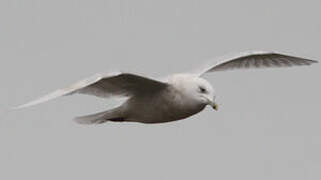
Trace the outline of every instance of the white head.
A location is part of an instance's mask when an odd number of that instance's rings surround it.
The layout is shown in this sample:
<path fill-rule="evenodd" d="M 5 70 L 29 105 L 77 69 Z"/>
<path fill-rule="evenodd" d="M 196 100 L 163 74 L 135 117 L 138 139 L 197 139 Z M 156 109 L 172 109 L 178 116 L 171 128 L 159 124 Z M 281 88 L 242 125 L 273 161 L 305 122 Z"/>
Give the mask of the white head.
<path fill-rule="evenodd" d="M 216 97 L 214 88 L 213 88 L 209 82 L 204 79 L 194 75 L 188 74 L 175 74 L 177 75 L 173 75 L 169 80 L 170 85 L 171 84 L 179 90 L 188 101 L 196 104 L 206 106 L 204 105 L 209 105 L 215 109 L 216 111 L 218 107 L 215 101 L 215 97 Z"/>

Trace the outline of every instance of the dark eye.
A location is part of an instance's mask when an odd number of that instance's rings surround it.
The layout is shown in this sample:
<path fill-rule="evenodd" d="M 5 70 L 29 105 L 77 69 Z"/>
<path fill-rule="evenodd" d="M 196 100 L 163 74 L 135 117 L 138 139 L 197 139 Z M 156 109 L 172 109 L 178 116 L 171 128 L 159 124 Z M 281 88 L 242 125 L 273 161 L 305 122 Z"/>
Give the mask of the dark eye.
<path fill-rule="evenodd" d="M 199 91 L 202 93 L 206 93 L 207 92 L 205 88 L 203 87 L 199 87 Z"/>

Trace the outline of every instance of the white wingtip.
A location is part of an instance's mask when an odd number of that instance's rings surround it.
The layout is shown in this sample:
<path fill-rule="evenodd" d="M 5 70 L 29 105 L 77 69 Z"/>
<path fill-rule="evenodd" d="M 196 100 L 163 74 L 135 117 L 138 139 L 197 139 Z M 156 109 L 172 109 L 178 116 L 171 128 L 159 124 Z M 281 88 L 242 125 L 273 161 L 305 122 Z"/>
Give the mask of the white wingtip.
<path fill-rule="evenodd" d="M 17 106 L 9 108 L 12 110 L 17 110 L 25 108 L 38 104 L 38 103 L 31 102 L 29 103 L 24 104 Z"/>
<path fill-rule="evenodd" d="M 62 90 L 58 90 L 49 94 L 39 98 L 33 101 L 31 101 L 25 104 L 20 105 L 16 107 L 11 108 L 13 109 L 20 109 L 25 108 L 39 104 L 50 100 L 54 99 L 63 95 L 66 95 L 68 92 Z"/>
<path fill-rule="evenodd" d="M 25 104 L 21 105 L 9 108 L 12 110 L 16 110 L 24 108 L 30 106 L 28 104 Z"/>
<path fill-rule="evenodd" d="M 14 107 L 10 108 L 13 110 L 16 110 L 26 108 L 32 106 L 33 106 L 40 103 L 41 102 L 37 102 L 37 103 L 33 101 L 25 104 L 24 104 Z"/>

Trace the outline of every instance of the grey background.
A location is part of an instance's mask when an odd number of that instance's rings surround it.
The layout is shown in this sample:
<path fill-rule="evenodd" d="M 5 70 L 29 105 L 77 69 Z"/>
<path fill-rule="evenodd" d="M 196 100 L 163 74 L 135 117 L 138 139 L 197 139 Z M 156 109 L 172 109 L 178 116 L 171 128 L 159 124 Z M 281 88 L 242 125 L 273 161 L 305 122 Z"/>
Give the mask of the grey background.
<path fill-rule="evenodd" d="M 217 90 L 220 107 L 219 111 L 215 112 L 208 108 L 201 113 L 185 120 L 166 124 L 150 125 L 131 123 L 108 123 L 98 126 L 81 126 L 70 121 L 75 116 L 95 112 L 109 107 L 113 102 L 93 97 L 79 95 L 62 98 L 34 107 L 17 111 L 6 111 L 8 107 L 20 104 L 98 72 L 103 72 L 117 68 L 121 70 L 157 77 L 177 72 L 182 72 L 200 65 L 208 59 L 228 53 L 254 49 L 265 50 L 273 50 L 303 57 L 321 60 L 320 46 L 321 42 L 321 2 L 317 0 L 295 1 L 285 0 L 256 1 L 252 0 L 233 1 L 149 0 L 95 0 L 87 1 L 65 0 L 0 0 L 0 80 L 1 84 L 0 93 L 0 179 L 189 179 L 218 179 L 222 180 L 239 179 L 253 180 L 262 179 L 284 180 L 321 179 L 320 65 L 298 68 L 225 72 L 209 74 L 206 77 Z"/>

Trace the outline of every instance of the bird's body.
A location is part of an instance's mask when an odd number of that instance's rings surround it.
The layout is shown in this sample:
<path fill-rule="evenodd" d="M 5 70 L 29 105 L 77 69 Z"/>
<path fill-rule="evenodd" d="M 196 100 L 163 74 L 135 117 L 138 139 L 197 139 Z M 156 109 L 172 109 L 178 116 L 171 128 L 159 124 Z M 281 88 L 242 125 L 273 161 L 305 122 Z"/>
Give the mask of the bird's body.
<path fill-rule="evenodd" d="M 149 123 L 157 123 L 168 122 L 183 119 L 188 117 L 199 112 L 204 108 L 206 104 L 181 103 L 184 102 L 188 102 L 184 97 L 184 95 L 176 92 L 171 86 L 157 93 L 148 95 L 129 98 L 124 104 L 120 106 L 123 113 L 124 121 L 136 122 Z"/>
<path fill-rule="evenodd" d="M 159 123 L 174 121 L 186 118 L 200 112 L 208 105 L 212 106 L 217 111 L 217 105 L 215 102 L 215 93 L 214 89 L 210 83 L 201 77 L 205 73 L 235 69 L 271 67 L 285 67 L 292 66 L 309 65 L 318 62 L 312 60 L 270 52 L 251 52 L 224 59 L 224 61 L 206 67 L 195 73 L 177 74 L 172 75 L 163 80 L 156 80 L 134 74 L 124 73 L 111 73 L 103 75 L 99 74 L 74 84 L 66 88 L 58 90 L 52 93 L 18 107 L 19 108 L 27 107 L 37 104 L 62 96 L 76 93 L 87 94 L 105 98 L 112 96 L 118 96 L 127 97 L 126 101 L 118 107 L 102 112 L 90 115 L 75 118 L 78 123 L 87 124 L 99 124 L 107 121 L 124 122 Z"/>
<path fill-rule="evenodd" d="M 130 122 L 153 123 L 160 123 L 174 121 L 186 118 L 195 114 L 203 110 L 207 104 L 207 102 L 199 101 L 197 97 L 192 96 L 193 90 L 197 90 L 199 84 L 203 85 L 209 89 L 213 89 L 207 81 L 192 74 L 176 74 L 169 77 L 164 83 L 168 84 L 168 86 L 158 91 L 148 91 L 140 95 L 130 97 L 121 105 L 117 108 L 100 113 L 95 119 L 96 123 L 102 123 L 108 120 L 121 122 L 125 121 Z M 86 124 L 88 121 L 88 116 L 76 118 L 77 122 Z M 214 99 L 214 94 L 210 94 L 210 98 Z"/>

